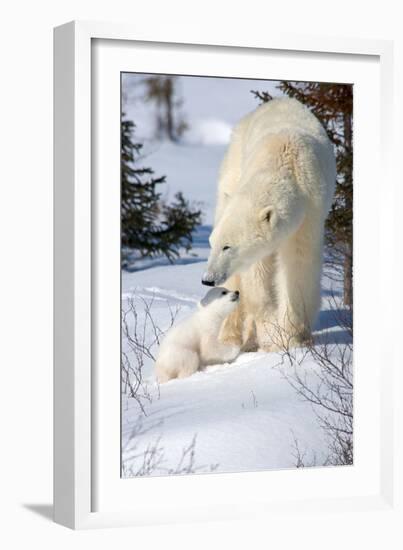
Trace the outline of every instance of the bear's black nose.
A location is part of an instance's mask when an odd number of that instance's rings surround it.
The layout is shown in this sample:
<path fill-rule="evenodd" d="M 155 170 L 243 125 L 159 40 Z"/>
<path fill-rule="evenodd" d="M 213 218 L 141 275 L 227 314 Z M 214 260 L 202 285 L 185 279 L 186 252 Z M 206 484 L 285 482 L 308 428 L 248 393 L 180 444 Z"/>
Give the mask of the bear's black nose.
<path fill-rule="evenodd" d="M 202 284 L 208 286 L 213 286 L 211 287 L 215 286 L 215 282 L 214 281 L 202 279 Z"/>

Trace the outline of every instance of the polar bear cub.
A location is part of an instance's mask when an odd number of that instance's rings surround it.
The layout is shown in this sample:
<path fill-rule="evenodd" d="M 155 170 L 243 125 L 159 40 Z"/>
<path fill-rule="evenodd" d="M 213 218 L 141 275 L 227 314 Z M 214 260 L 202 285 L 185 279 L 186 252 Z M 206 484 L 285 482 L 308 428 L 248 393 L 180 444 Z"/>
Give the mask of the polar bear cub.
<path fill-rule="evenodd" d="M 239 291 L 231 291 L 223 287 L 215 287 L 208 292 L 198 305 L 197 311 L 191 316 L 170 329 L 161 344 L 155 366 L 157 379 L 162 383 L 174 378 L 183 378 L 191 375 L 200 369 L 208 365 L 233 361 L 238 355 L 240 350 L 239 346 L 223 344 L 218 341 L 218 335 L 222 324 L 226 317 L 236 309 L 239 303 Z"/>

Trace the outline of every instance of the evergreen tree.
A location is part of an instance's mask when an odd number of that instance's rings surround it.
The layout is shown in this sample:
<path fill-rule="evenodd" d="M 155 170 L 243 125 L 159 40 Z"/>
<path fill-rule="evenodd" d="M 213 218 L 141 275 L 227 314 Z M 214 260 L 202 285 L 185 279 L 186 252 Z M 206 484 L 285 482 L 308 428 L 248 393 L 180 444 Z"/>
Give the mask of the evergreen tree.
<path fill-rule="evenodd" d="M 132 121 L 122 119 L 121 126 L 121 245 L 137 251 L 141 257 L 163 254 L 171 261 L 178 257 L 180 248 L 190 249 L 192 242 L 192 232 L 201 222 L 201 211 L 191 207 L 181 193 L 177 193 L 173 202 L 169 204 L 163 202 L 157 187 L 165 182 L 165 176 L 155 177 L 152 169 L 138 166 L 142 145 L 133 141 L 133 137 L 135 125 Z"/>
<path fill-rule="evenodd" d="M 298 100 L 309 108 L 321 122 L 334 146 L 336 155 L 337 171 L 336 191 L 332 207 L 326 222 L 326 234 L 329 252 L 335 261 L 342 259 L 343 263 L 344 301 L 346 305 L 352 306 L 353 295 L 352 290 L 353 264 L 353 120 L 353 89 L 351 85 L 343 84 L 296 82 L 282 81 L 278 87 L 283 93 Z M 262 102 L 270 101 L 272 97 L 268 92 L 253 92 L 253 94 Z"/>
<path fill-rule="evenodd" d="M 182 102 L 177 96 L 176 85 L 177 87 L 177 77 L 171 76 L 157 76 L 153 75 L 144 79 L 145 91 L 145 100 L 154 103 L 156 107 L 156 134 L 158 138 L 167 137 L 172 141 L 178 141 L 188 127 L 187 123 L 181 114 L 180 109 Z"/>

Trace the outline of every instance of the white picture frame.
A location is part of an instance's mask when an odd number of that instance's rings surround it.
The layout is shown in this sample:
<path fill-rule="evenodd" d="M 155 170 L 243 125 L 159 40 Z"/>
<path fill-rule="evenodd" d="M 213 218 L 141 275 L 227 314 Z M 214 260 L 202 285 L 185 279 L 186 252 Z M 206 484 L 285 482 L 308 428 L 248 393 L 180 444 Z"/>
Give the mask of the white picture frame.
<path fill-rule="evenodd" d="M 97 178 L 118 176 L 119 146 L 115 147 L 119 119 L 99 119 L 97 110 L 116 97 L 115 81 L 107 75 L 136 66 L 139 72 L 178 72 L 182 74 L 205 74 L 207 61 L 218 76 L 226 68 L 227 74 L 260 77 L 258 57 L 271 56 L 272 66 L 281 61 L 284 72 L 288 62 L 289 79 L 298 80 L 297 67 L 304 58 L 322 72 L 338 66 L 359 86 L 360 78 L 375 81 L 371 94 L 355 108 L 355 122 L 380 137 L 379 141 L 357 134 L 355 145 L 359 178 L 368 182 L 366 189 L 359 186 L 355 208 L 365 204 L 355 238 L 358 243 L 366 236 L 374 244 L 370 255 L 361 250 L 357 255 L 356 282 L 362 275 L 379 281 L 373 305 L 381 319 L 386 319 L 393 302 L 394 275 L 391 269 L 370 269 L 378 257 L 380 265 L 392 265 L 394 239 L 391 216 L 394 206 L 394 191 L 390 165 L 393 105 L 392 70 L 392 42 L 275 34 L 250 40 L 239 37 L 221 39 L 204 32 L 202 40 L 187 36 L 186 30 L 155 37 L 130 25 L 82 22 L 73 22 L 54 29 L 55 129 L 55 325 L 54 416 L 54 505 L 55 521 L 72 528 L 81 528 L 254 517 L 263 517 L 269 513 L 298 513 L 302 508 L 314 514 L 348 507 L 352 510 L 384 510 L 393 506 L 393 374 L 396 358 L 392 347 L 380 367 L 380 348 L 366 349 L 362 342 L 387 337 L 386 322 L 375 333 L 364 307 L 371 285 L 357 285 L 355 323 L 361 322 L 362 332 L 356 339 L 358 361 L 368 366 L 365 378 L 362 369 L 358 369 L 355 399 L 359 421 L 357 462 L 350 468 L 228 474 L 121 480 L 116 465 L 119 461 L 120 437 L 117 423 L 118 385 L 113 386 L 113 378 L 99 374 L 99 358 L 106 355 L 118 361 L 116 331 L 104 342 L 101 354 L 99 336 L 112 326 L 103 324 L 106 316 L 119 333 L 120 305 L 113 302 L 120 268 L 116 239 L 119 217 L 115 196 L 99 193 Z M 110 156 L 101 170 L 93 153 L 106 147 Z M 99 219 L 111 218 L 111 237 L 105 238 Z M 383 174 L 387 192 L 379 193 L 379 171 Z M 379 213 L 379 223 L 373 224 L 372 204 Z M 164 49 L 170 52 L 171 66 L 160 54 Z M 242 73 L 241 57 L 247 60 L 249 68 Z M 103 299 L 105 288 L 112 289 L 107 300 Z M 360 161 L 366 157 L 371 159 L 371 166 Z M 99 86 L 104 97 L 95 96 Z M 370 109 L 372 120 L 364 122 Z M 359 65 L 361 74 L 353 75 Z M 111 142 L 102 141 L 107 134 Z"/>

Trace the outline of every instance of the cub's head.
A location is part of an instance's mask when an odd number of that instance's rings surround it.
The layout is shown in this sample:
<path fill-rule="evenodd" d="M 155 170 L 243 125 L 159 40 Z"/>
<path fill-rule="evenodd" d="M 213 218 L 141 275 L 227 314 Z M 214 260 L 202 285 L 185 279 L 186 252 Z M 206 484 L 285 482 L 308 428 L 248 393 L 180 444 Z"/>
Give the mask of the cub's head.
<path fill-rule="evenodd" d="M 207 292 L 207 293 L 201 301 L 199 305 L 201 309 L 208 309 L 213 314 L 215 314 L 220 317 L 225 317 L 231 313 L 239 304 L 239 291 L 231 291 L 224 287 L 215 287 Z"/>

